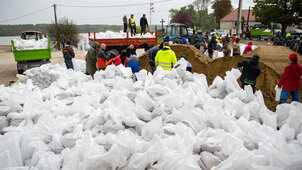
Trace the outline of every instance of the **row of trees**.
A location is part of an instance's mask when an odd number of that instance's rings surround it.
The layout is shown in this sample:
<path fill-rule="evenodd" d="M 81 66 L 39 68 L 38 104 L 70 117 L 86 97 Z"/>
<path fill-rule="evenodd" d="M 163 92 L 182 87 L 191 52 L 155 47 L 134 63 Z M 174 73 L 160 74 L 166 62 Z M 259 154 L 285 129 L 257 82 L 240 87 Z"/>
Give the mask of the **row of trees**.
<path fill-rule="evenodd" d="M 281 24 L 281 29 L 283 34 L 284 33 L 287 27 L 293 25 L 301 25 L 302 21 L 302 0 L 254 0 L 255 6 L 254 8 L 253 6 L 253 13 L 256 17 L 257 21 L 258 21 L 266 25 L 270 25 L 274 23 Z"/>
<path fill-rule="evenodd" d="M 218 28 L 219 24 L 219 20 L 225 16 L 230 12 L 234 9 L 233 8 L 230 0 L 216 0 L 212 2 L 211 0 L 196 0 L 191 4 L 183 7 L 179 9 L 172 9 L 170 10 L 171 22 L 179 23 L 183 23 L 189 27 L 198 27 L 199 29 L 206 30 L 210 30 Z M 208 7 L 211 3 L 212 5 L 213 13 L 209 13 L 208 8 Z"/>
<path fill-rule="evenodd" d="M 35 30 L 40 31 L 46 34 L 48 34 L 47 30 L 47 26 L 50 24 L 24 24 L 20 25 L 0 25 L 0 36 L 15 36 L 20 35 L 21 32 L 28 30 Z M 121 25 L 77 25 L 80 33 L 95 32 L 104 32 L 108 30 L 117 31 L 118 31 L 122 30 L 123 26 Z"/>

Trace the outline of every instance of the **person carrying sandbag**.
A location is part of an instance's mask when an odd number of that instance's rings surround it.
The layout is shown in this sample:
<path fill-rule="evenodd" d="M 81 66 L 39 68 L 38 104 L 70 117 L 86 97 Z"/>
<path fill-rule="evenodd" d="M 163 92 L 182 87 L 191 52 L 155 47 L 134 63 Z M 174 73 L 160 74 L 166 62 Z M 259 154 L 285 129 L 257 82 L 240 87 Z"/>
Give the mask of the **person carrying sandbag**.
<path fill-rule="evenodd" d="M 302 67 L 299 63 L 298 65 L 298 58 L 297 54 L 293 53 L 288 56 L 288 57 L 291 62 L 288 66 L 286 66 L 279 82 L 278 85 L 279 88 L 283 87 L 282 88 L 280 99 L 280 104 L 285 103 L 286 103 L 287 100 L 290 94 L 291 94 L 292 98 L 292 101 L 300 102 L 299 92 L 300 88 L 300 81 L 302 73 Z"/>
<path fill-rule="evenodd" d="M 249 85 L 251 85 L 252 88 L 254 93 L 255 93 L 255 90 L 256 80 L 260 73 L 259 60 L 259 56 L 260 55 L 256 54 L 249 60 L 243 61 L 238 62 L 237 66 L 239 67 L 243 67 L 242 74 L 240 78 L 240 79 L 242 83 L 242 87 L 244 90 L 244 86 Z"/>

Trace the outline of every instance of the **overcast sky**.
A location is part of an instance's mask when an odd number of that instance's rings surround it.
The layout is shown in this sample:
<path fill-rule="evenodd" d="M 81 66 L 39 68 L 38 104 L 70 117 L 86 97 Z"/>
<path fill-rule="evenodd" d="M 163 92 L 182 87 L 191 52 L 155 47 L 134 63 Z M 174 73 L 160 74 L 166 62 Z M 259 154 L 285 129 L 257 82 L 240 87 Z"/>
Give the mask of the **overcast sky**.
<path fill-rule="evenodd" d="M 54 11 L 51 6 L 54 4 L 58 4 L 57 11 L 57 17 L 60 18 L 65 16 L 68 18 L 73 20 L 77 24 L 103 24 L 122 25 L 122 17 L 126 14 L 128 16 L 133 13 L 137 21 L 145 13 L 149 22 L 150 22 L 149 4 L 150 0 L 0 0 L 0 24 L 29 24 L 50 23 L 54 18 Z M 151 0 L 153 2 L 159 2 L 153 5 L 154 9 L 151 19 L 152 24 L 160 24 L 160 20 L 163 19 L 167 21 L 169 17 L 169 9 L 174 8 L 178 9 L 183 6 L 191 4 L 194 0 Z M 126 5 L 130 4 L 138 4 L 134 6 L 95 8 L 86 8 L 62 6 L 60 5 L 83 6 L 103 6 Z M 249 6 L 253 6 L 253 0 L 243 0 L 243 9 L 248 9 Z M 238 0 L 232 0 L 232 4 L 234 9 L 238 7 Z M 209 5 L 209 9 L 211 10 L 211 5 Z M 165 2 L 160 2 L 158 1 L 167 1 Z"/>

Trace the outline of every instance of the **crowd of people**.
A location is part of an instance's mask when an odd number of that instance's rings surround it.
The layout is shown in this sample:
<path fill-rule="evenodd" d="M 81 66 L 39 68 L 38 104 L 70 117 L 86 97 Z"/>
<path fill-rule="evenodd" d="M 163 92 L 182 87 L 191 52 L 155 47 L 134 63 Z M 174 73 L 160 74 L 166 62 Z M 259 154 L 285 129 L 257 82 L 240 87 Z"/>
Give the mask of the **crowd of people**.
<path fill-rule="evenodd" d="M 89 49 L 85 58 L 86 62 L 86 74 L 94 77 L 95 72 L 98 70 L 105 70 L 108 65 L 113 64 L 117 66 L 121 64 L 126 67 L 130 67 L 134 75 L 140 71 L 140 63 L 136 51 L 139 47 L 143 48 L 147 51 L 151 73 L 153 74 L 157 67 L 161 67 L 165 71 L 171 70 L 177 64 L 177 58 L 175 53 L 170 46 L 171 42 L 163 42 L 158 46 L 151 49 L 147 43 L 130 45 L 125 49 L 120 52 L 120 56 L 112 51 L 106 51 L 106 44 L 100 44 L 97 42 L 93 42 Z M 300 81 L 302 73 L 302 66 L 298 62 L 298 56 L 295 52 L 288 56 L 290 62 L 285 68 L 277 87 L 282 88 L 280 99 L 280 103 L 286 103 L 290 94 L 292 97 L 292 101 L 300 102 Z M 242 88 L 245 88 L 245 86 L 250 85 L 255 93 L 256 89 L 256 81 L 261 71 L 259 64 L 260 55 L 256 54 L 250 59 L 238 62 L 236 67 L 242 67 L 242 74 L 240 78 Z M 225 57 L 231 56 L 231 51 L 233 51 L 233 56 L 237 56 L 241 54 L 240 47 L 240 38 L 234 37 L 231 40 L 227 37 L 220 39 L 213 35 L 212 35 L 207 47 L 209 55 L 211 58 L 214 51 L 218 49 L 217 44 L 222 41 L 223 46 L 219 50 L 223 51 Z M 302 51 L 302 43 L 297 36 L 294 40 L 288 33 L 285 38 L 281 39 L 276 36 L 275 37 L 273 45 L 283 45 L 298 53 Z M 73 69 L 72 60 L 75 55 L 68 41 L 63 51 L 64 60 L 67 68 Z M 249 41 L 243 52 L 244 54 L 252 50 L 253 41 Z M 187 60 L 187 56 L 181 56 L 187 63 L 187 71 L 192 72 L 193 68 L 191 63 Z"/>
<path fill-rule="evenodd" d="M 302 55 L 302 35 L 294 35 L 294 36 L 289 33 L 285 34 L 285 36 L 282 36 L 280 32 L 279 32 L 273 36 L 271 40 L 271 44 L 270 42 L 269 45 L 282 46 L 288 47 L 289 48 L 299 54 Z"/>

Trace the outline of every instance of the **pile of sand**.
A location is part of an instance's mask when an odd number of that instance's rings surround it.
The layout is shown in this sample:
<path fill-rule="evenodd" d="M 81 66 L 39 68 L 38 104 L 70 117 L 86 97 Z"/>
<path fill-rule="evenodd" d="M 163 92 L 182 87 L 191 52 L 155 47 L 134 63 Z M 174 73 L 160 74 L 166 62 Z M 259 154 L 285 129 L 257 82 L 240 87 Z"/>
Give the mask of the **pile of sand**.
<path fill-rule="evenodd" d="M 211 58 L 205 55 L 199 50 L 193 46 L 191 45 L 175 44 L 176 45 L 171 45 L 171 48 L 175 53 L 178 59 L 179 58 L 182 56 L 186 56 L 187 57 L 189 62 L 192 63 L 193 67 L 193 72 L 202 73 L 203 68 L 204 70 L 205 65 L 211 62 L 212 60 Z M 150 68 L 148 62 L 148 55 L 146 51 L 140 58 L 141 69 L 145 69 L 149 71 L 150 71 Z"/>
<path fill-rule="evenodd" d="M 226 58 L 221 58 L 214 60 L 206 56 L 193 46 L 183 45 L 172 45 L 171 48 L 176 54 L 178 58 L 183 55 L 187 56 L 188 60 L 193 66 L 193 72 L 201 73 L 206 75 L 208 83 L 211 84 L 216 76 L 224 77 L 226 72 L 234 68 L 238 68 L 237 65 L 238 61 L 247 60 L 251 57 L 256 53 L 260 55 L 260 63 L 261 73 L 257 80 L 256 88 L 262 91 L 265 101 L 267 107 L 274 111 L 278 103 L 274 101 L 275 93 L 274 89 L 276 85 L 279 81 L 285 66 L 289 64 L 287 56 L 293 52 L 286 47 L 274 46 L 260 46 L 255 50 L 248 53 L 243 56 L 239 56 Z M 147 52 L 140 57 L 141 68 L 150 71 L 148 63 L 148 59 Z"/>
<path fill-rule="evenodd" d="M 280 46 L 267 46 L 263 45 L 261 46 L 260 46 L 256 49 L 244 55 L 244 56 L 248 57 L 252 57 L 254 54 L 258 54 L 259 55 L 262 62 L 271 67 L 279 74 L 281 75 L 282 74 L 284 69 L 290 62 L 289 63 L 288 57 L 293 51 L 286 47 Z"/>

